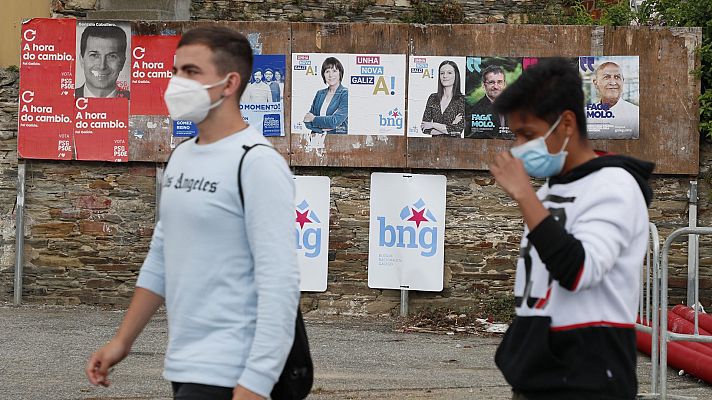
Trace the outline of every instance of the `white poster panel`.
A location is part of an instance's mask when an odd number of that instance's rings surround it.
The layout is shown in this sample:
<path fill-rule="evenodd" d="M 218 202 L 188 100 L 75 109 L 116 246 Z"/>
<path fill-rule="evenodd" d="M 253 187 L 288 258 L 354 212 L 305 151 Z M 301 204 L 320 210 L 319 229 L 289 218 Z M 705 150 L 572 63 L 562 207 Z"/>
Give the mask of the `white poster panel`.
<path fill-rule="evenodd" d="M 579 67 L 582 75 L 586 105 L 586 111 L 588 134 L 590 139 L 638 139 L 640 134 L 639 125 L 639 104 L 640 100 L 639 77 L 639 56 L 587 56 L 579 58 Z"/>
<path fill-rule="evenodd" d="M 301 291 L 322 292 L 327 289 L 328 257 L 329 227 L 330 193 L 330 178 L 321 176 L 294 176 L 295 181 L 296 243 L 301 279 L 300 287 Z"/>
<path fill-rule="evenodd" d="M 314 53 L 292 53 L 292 94 L 291 133 L 296 134 L 322 133 L 345 134 L 349 131 L 348 111 L 349 107 L 349 91 L 348 76 L 349 54 Z M 328 93 L 331 86 L 334 93 Z"/>
<path fill-rule="evenodd" d="M 439 291 L 443 290 L 445 209 L 446 197 L 446 177 L 442 175 L 425 175 L 378 173 L 372 173 L 371 178 L 368 280 L 369 288 L 416 290 L 425 291 Z"/>
<path fill-rule="evenodd" d="M 404 135 L 405 130 L 405 80 L 406 60 L 405 55 L 363 54 L 350 54 L 349 59 L 349 125 L 348 134 Z"/>
<path fill-rule="evenodd" d="M 465 111 L 465 73 L 466 57 L 420 56 L 410 56 L 408 68 L 408 123 L 407 136 L 412 137 L 426 137 L 443 136 L 464 137 Z M 447 101 L 443 105 L 443 97 Z"/>

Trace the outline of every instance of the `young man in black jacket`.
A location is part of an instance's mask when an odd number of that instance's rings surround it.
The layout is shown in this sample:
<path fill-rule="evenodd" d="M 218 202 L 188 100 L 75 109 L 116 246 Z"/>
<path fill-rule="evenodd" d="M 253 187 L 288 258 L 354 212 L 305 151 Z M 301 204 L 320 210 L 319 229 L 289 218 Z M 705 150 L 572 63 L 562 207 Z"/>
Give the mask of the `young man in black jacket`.
<path fill-rule="evenodd" d="M 597 399 L 634 399 L 637 391 L 635 325 L 641 267 L 647 248 L 649 229 L 648 206 L 653 195 L 647 181 L 655 165 L 624 156 L 598 154 L 587 141 L 582 84 L 578 69 L 565 59 L 543 60 L 527 70 L 497 98 L 494 110 L 505 115 L 516 138 L 512 150 L 498 154 L 489 169 L 499 185 L 518 203 L 525 225 L 517 266 L 514 290 L 517 314 L 496 353 L 495 361 L 514 391 L 514 399 Z M 532 186 L 529 176 L 548 179 L 537 192 Z"/>

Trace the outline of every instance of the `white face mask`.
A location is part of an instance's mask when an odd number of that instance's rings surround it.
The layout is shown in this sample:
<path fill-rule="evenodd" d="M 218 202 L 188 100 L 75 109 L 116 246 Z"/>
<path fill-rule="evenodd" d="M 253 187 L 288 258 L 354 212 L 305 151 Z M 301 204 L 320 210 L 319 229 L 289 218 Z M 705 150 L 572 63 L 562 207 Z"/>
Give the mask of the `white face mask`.
<path fill-rule="evenodd" d="M 170 115 L 173 120 L 189 120 L 197 124 L 201 123 L 206 117 L 210 110 L 220 105 L 224 101 L 224 96 L 211 105 L 211 100 L 207 89 L 223 84 L 228 81 L 228 76 L 216 83 L 209 85 L 204 85 L 194 80 L 177 76 L 173 76 L 170 80 L 167 88 L 164 94 L 164 100 Z"/>

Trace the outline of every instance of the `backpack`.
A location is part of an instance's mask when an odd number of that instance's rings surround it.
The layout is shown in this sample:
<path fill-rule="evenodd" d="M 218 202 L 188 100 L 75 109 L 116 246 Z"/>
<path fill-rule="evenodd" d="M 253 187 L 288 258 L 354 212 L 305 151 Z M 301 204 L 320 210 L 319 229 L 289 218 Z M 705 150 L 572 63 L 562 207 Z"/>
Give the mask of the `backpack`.
<path fill-rule="evenodd" d="M 295 328 L 295 333 L 294 340 L 283 370 L 269 397 L 274 400 L 301 400 L 306 398 L 310 392 L 313 382 L 313 365 L 311 357 L 305 325 L 302 316 L 301 311 L 298 304 Z M 264 144 L 256 144 L 251 146 L 243 145 L 244 152 L 240 161 L 238 169 L 238 188 L 241 204 L 244 210 L 244 200 L 243 189 L 241 183 L 241 172 L 244 159 L 248 152 L 256 146 L 262 146 L 271 147 Z"/>

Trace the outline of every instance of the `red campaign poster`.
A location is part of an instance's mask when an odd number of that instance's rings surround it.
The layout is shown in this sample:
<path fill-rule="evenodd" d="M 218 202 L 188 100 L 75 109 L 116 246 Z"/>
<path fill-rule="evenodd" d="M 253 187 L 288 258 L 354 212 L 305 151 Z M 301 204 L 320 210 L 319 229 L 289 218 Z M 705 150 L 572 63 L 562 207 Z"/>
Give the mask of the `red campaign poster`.
<path fill-rule="evenodd" d="M 51 159 L 72 159 L 72 145 L 74 98 L 73 90 L 75 54 L 75 19 L 54 19 L 36 18 L 23 23 L 21 35 L 20 89 L 18 139 L 18 150 L 20 158 Z"/>
<path fill-rule="evenodd" d="M 75 80 L 74 126 L 75 154 L 77 160 L 95 160 L 121 162 L 128 162 L 128 139 L 129 99 L 131 95 L 130 75 L 131 27 L 129 22 L 76 20 L 76 40 L 75 49 L 77 56 Z"/>
<path fill-rule="evenodd" d="M 181 36 L 138 35 L 132 37 L 132 63 L 131 86 L 132 90 L 130 106 L 132 115 L 169 115 L 163 99 L 163 94 L 172 75 L 175 49 Z"/>
<path fill-rule="evenodd" d="M 76 98 L 75 113 L 74 144 L 77 160 L 86 160 L 124 162 L 128 162 L 128 98 Z"/>

